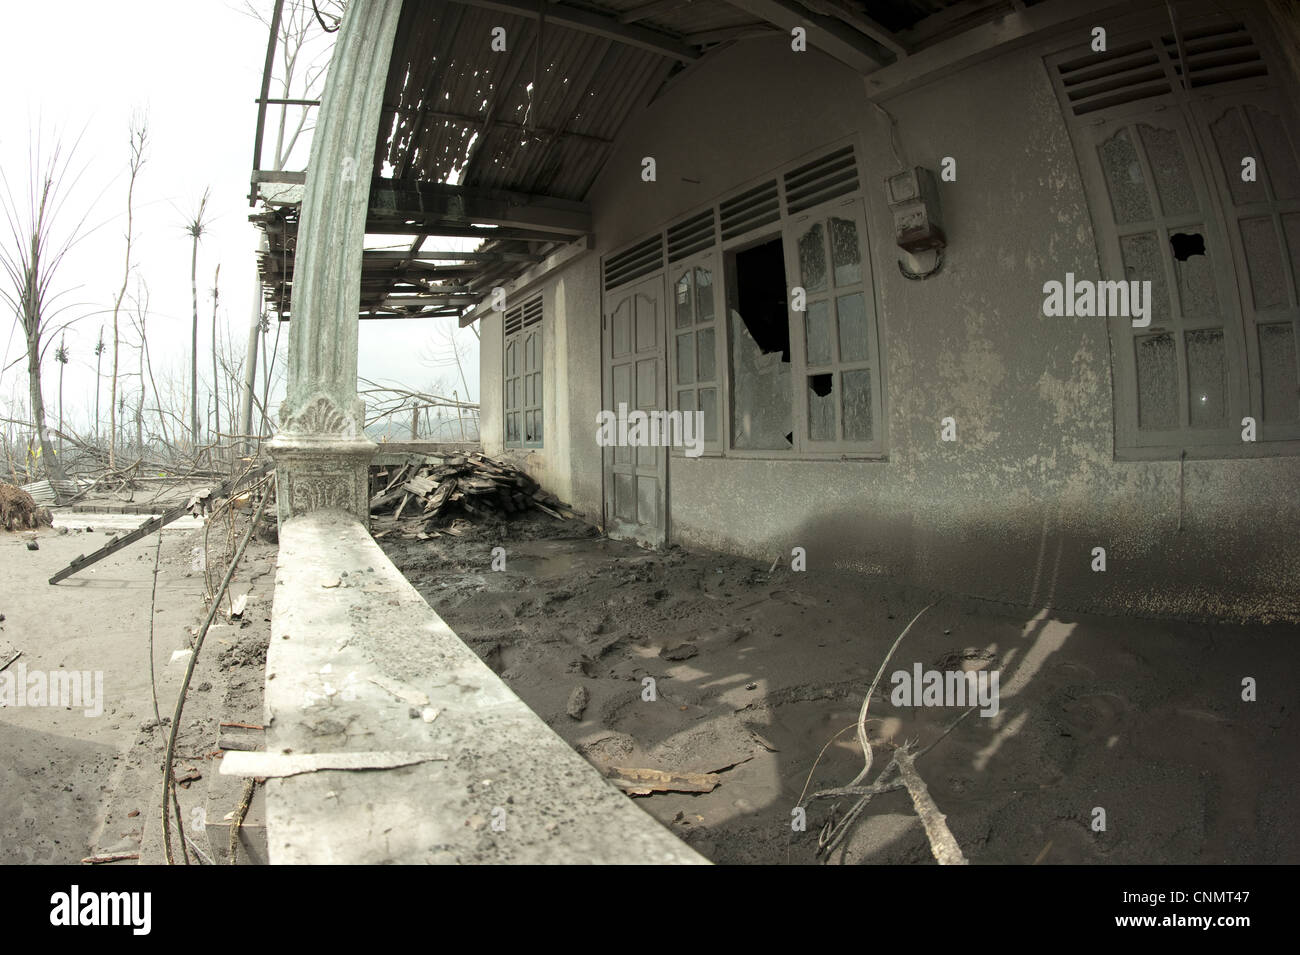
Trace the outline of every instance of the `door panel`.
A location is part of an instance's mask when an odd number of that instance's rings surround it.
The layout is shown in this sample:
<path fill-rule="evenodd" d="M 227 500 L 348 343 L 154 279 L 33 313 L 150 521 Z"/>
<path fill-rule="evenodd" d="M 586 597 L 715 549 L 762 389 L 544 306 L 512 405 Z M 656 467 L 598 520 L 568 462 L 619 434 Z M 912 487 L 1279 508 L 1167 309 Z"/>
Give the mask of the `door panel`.
<path fill-rule="evenodd" d="M 621 403 L 630 411 L 666 410 L 666 377 L 663 278 L 660 274 L 606 294 L 605 320 L 602 324 L 603 386 L 607 410 L 617 414 Z M 605 447 L 602 453 L 606 496 L 606 530 L 610 537 L 636 540 L 656 547 L 667 540 L 667 449 L 660 447 L 614 447 Z"/>

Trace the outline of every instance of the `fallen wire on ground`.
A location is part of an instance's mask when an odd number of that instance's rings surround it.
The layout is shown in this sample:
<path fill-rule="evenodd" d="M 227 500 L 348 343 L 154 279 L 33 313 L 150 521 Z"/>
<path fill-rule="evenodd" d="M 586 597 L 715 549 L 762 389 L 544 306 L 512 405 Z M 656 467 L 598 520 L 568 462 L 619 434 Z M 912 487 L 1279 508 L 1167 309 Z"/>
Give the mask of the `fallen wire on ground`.
<path fill-rule="evenodd" d="M 236 551 L 217 591 L 213 594 L 207 615 L 197 635 L 177 697 L 170 727 L 164 765 L 162 816 L 164 843 L 167 865 L 175 864 L 172 850 L 171 823 L 168 813 L 170 799 L 174 803 L 179 831 L 182 835 L 181 851 L 185 864 L 189 865 L 189 857 L 185 845 L 184 825 L 175 791 L 174 761 L 176 744 L 186 696 L 205 638 L 220 608 L 222 597 L 229 587 L 245 551 L 255 532 L 260 518 L 270 498 L 269 485 L 272 478 L 266 478 L 249 493 L 260 493 L 260 500 L 252 516 L 249 526 Z"/>
<path fill-rule="evenodd" d="M 893 654 L 913 626 L 934 604 L 921 609 L 904 628 L 886 654 L 863 700 L 857 722 L 836 733 L 822 749 L 809 772 L 798 804 L 802 805 L 814 772 L 822 756 L 833 741 L 849 729 L 856 728 L 858 740 L 863 750 L 864 767 L 848 785 L 819 791 L 812 794 L 810 800 L 856 797 L 856 801 L 839 821 L 834 818 L 838 803 L 832 807 L 830 818 L 819 833 L 817 855 L 826 858 L 844 839 L 874 796 L 906 789 L 921 820 L 933 853 L 939 864 L 968 864 L 964 856 L 914 764 L 916 759 L 928 752 L 951 732 L 974 708 L 966 710 L 929 746 L 913 756 L 909 743 L 894 747 L 890 760 L 872 783 L 865 783 L 873 764 L 873 752 L 866 728 L 870 701 Z"/>

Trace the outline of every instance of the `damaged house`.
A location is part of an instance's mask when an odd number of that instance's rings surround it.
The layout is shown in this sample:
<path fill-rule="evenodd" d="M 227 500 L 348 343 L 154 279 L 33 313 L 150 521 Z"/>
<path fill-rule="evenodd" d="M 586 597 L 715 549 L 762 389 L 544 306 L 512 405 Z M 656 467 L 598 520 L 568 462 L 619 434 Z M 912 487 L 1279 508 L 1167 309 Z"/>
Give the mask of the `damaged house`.
<path fill-rule="evenodd" d="M 290 385 L 277 441 L 281 519 L 337 508 L 367 520 L 365 471 L 374 448 L 362 435 L 355 384 L 357 319 L 434 316 L 480 326 L 482 451 L 515 464 L 614 539 L 786 561 L 800 548 L 810 572 L 829 567 L 1024 607 L 1187 619 L 1262 621 L 1300 618 L 1300 363 L 1300 14 L 1284 0 L 1121 2 L 1069 0 L 352 0 L 340 34 L 303 193 L 275 202 L 299 185 L 260 175 L 268 239 L 263 278 L 290 329 Z M 654 442 L 629 425 L 637 412 L 678 415 Z M 287 534 L 285 551 L 305 555 L 312 541 Z M 615 442 L 600 438 L 602 415 L 616 417 Z"/>

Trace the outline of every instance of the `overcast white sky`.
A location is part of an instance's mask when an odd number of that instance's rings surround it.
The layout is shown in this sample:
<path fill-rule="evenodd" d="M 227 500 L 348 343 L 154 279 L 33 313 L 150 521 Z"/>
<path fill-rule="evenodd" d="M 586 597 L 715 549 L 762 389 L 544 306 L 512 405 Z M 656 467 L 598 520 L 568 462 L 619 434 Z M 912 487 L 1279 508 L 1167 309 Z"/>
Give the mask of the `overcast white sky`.
<path fill-rule="evenodd" d="M 58 224 L 69 229 L 89 206 L 92 232 L 63 264 L 56 285 L 74 305 L 65 317 L 86 316 L 66 335 L 71 361 L 65 371 L 65 409 L 78 428 L 87 427 L 95 386 L 93 346 L 103 322 L 111 339 L 111 306 L 122 279 L 129 127 L 133 111 L 147 111 L 151 145 L 136 187 L 133 266 L 150 288 L 149 348 L 159 376 L 188 370 L 191 307 L 189 238 L 181 226 L 208 187 L 210 231 L 199 247 L 200 380 L 209 379 L 213 270 L 220 264 L 219 316 L 242 354 L 254 300 L 254 252 L 259 234 L 249 222 L 248 192 L 259 90 L 267 29 L 241 9 L 241 0 L 133 0 L 120 6 L 82 0 L 5 2 L 0 67 L 0 165 L 19 201 L 29 182 L 29 131 L 42 130 L 47 143 L 57 134 L 67 146 L 80 136 L 75 163 L 85 171 Z M 454 367 L 431 365 L 452 319 L 362 322 L 361 376 L 427 389 L 439 378 L 463 392 Z M 23 357 L 22 338 L 9 315 L 0 320 L 0 368 Z M 0 410 L 27 391 L 24 361 L 0 375 Z M 57 367 L 51 346 L 45 366 L 47 411 L 54 417 Z M 475 401 L 478 397 L 477 348 L 465 372 Z M 124 368 L 135 369 L 135 349 L 125 346 L 120 357 Z M 476 340 L 468 331 L 457 334 L 472 349 Z M 267 12 L 271 0 L 254 0 Z"/>

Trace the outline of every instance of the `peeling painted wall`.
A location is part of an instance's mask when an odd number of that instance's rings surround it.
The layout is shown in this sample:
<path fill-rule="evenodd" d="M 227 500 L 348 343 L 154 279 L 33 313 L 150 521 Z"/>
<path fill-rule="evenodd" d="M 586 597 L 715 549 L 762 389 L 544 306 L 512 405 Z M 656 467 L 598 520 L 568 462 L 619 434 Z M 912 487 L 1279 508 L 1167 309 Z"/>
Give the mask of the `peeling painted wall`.
<path fill-rule="evenodd" d="M 781 165 L 846 135 L 859 134 L 884 366 L 887 461 L 822 461 L 673 456 L 670 463 L 670 539 L 686 545 L 738 552 L 769 560 L 797 545 L 807 548 L 809 570 L 832 565 L 911 579 L 936 588 L 1023 605 L 1189 617 L 1300 619 L 1300 492 L 1300 459 L 1293 457 L 1186 461 L 1182 527 L 1179 531 L 1179 463 L 1114 461 L 1110 353 L 1105 319 L 1047 318 L 1042 315 L 1042 283 L 1069 273 L 1098 276 L 1100 268 L 1078 165 L 1038 47 L 1007 53 L 890 100 L 907 162 L 937 170 L 944 155 L 958 159 L 958 181 L 941 185 L 943 220 L 949 241 L 942 273 L 922 283 L 901 276 L 881 183 L 896 168 L 884 119 L 865 99 L 860 78 L 813 52 L 784 74 L 774 67 L 790 54 L 781 39 L 748 41 L 711 57 L 630 122 L 592 194 L 598 248 L 547 285 L 547 448 L 529 468 L 590 515 L 600 509 L 600 455 L 592 434 L 600 400 L 599 257 Z M 484 323 L 484 442 L 501 420 L 489 407 L 500 391 L 499 324 Z M 939 441 L 940 419 L 951 414 L 957 421 L 957 442 Z M 640 181 L 640 159 L 657 159 L 659 182 Z M 1091 572 L 1091 549 L 1106 548 L 1107 572 Z M 556 324 L 563 327 L 563 350 L 553 351 Z"/>

